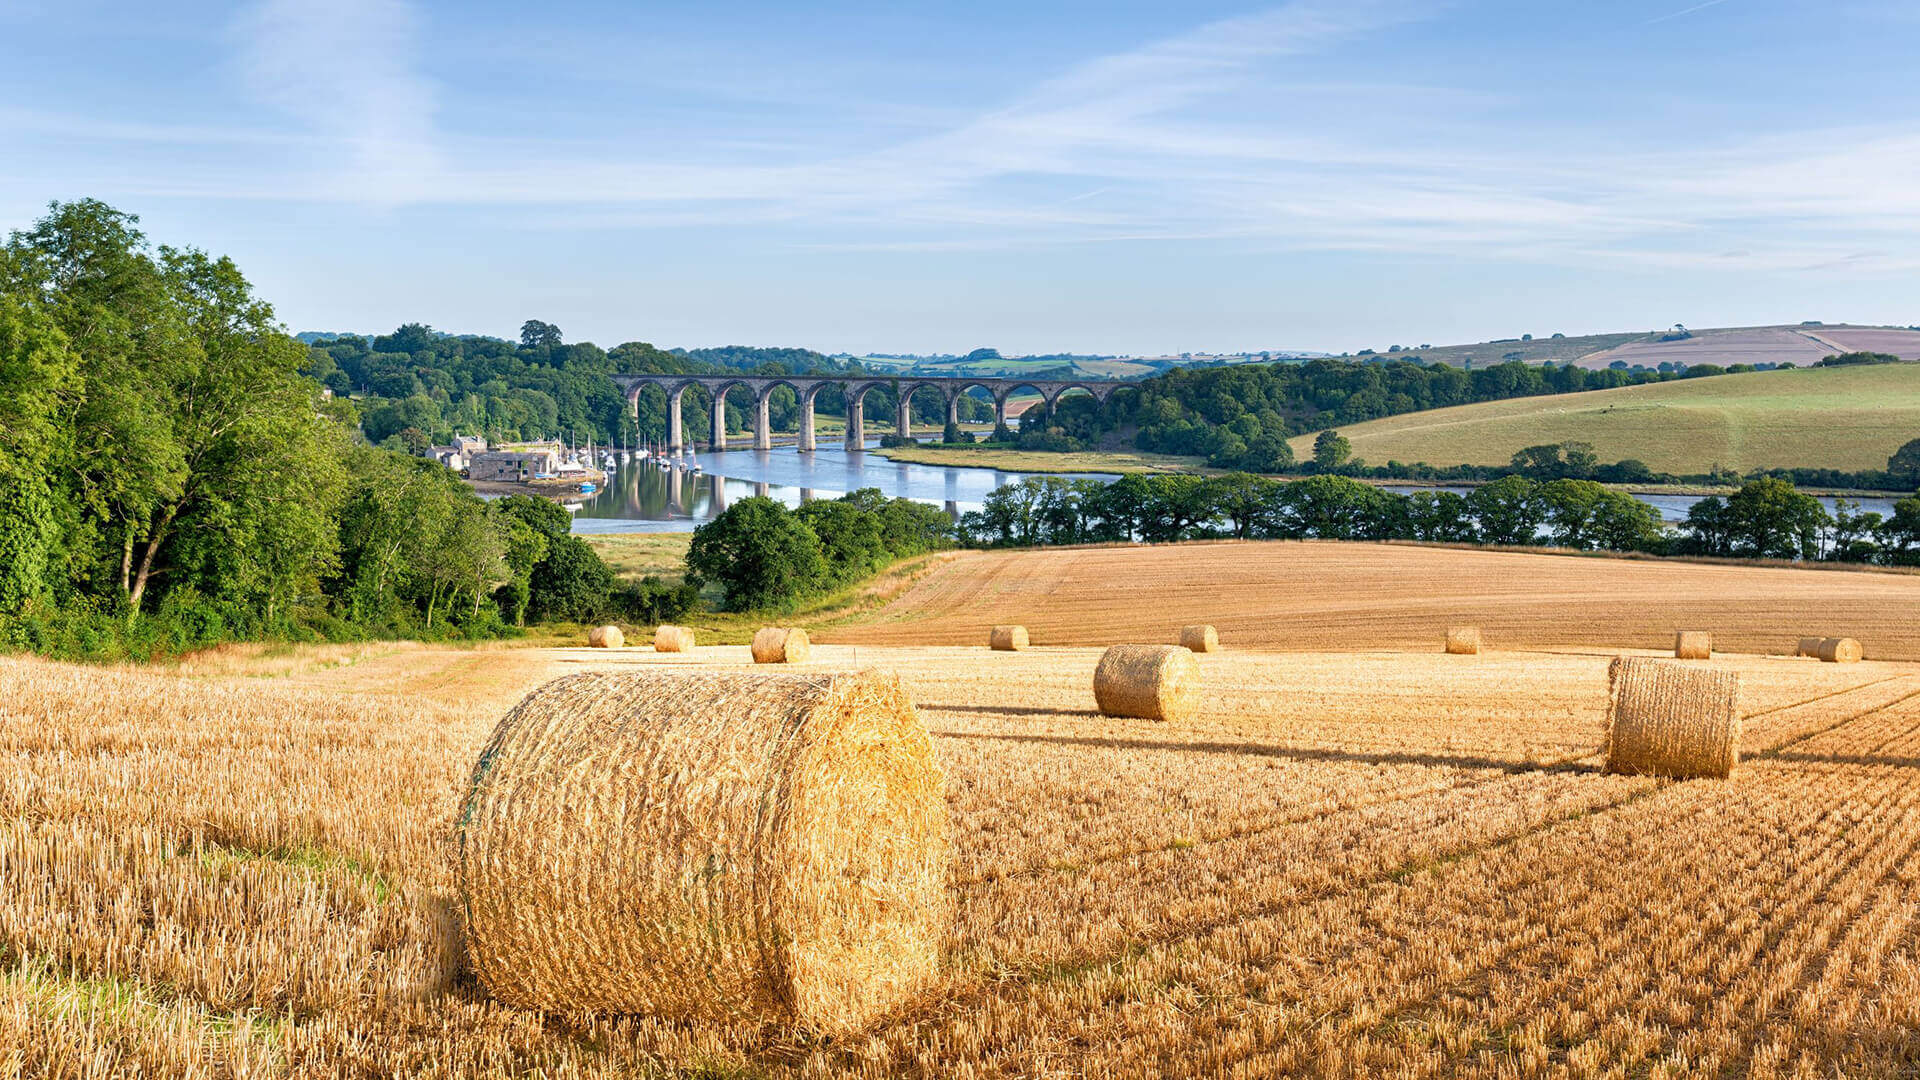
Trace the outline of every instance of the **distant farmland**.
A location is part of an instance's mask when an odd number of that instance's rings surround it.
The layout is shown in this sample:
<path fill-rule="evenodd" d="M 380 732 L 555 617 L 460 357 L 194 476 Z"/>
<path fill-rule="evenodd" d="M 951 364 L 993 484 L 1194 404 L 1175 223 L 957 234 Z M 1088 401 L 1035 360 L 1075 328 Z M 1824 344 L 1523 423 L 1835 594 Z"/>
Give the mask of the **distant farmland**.
<path fill-rule="evenodd" d="M 1571 440 L 1592 443 L 1603 462 L 1637 458 L 1656 470 L 1684 475 L 1706 473 L 1715 465 L 1736 469 L 1791 467 L 1861 470 L 1884 468 L 1893 450 L 1920 435 L 1920 365 L 1903 364 L 1740 374 L 1567 395 L 1515 399 L 1406 414 L 1343 428 L 1356 456 L 1371 462 L 1504 465 L 1519 448 Z M 1312 436 L 1292 440 L 1296 456 L 1311 456 Z"/>

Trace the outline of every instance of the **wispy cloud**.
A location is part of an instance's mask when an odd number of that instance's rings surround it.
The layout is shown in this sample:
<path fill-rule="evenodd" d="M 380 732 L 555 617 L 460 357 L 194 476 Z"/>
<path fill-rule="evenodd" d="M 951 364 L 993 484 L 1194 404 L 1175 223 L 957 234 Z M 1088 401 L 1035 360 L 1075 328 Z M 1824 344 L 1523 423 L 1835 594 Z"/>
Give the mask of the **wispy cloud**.
<path fill-rule="evenodd" d="M 1680 10 L 1646 20 L 1642 26 L 1653 25 L 1673 20 L 1712 7 L 1725 3 L 1728 0 L 1703 0 L 1705 1 Z"/>
<path fill-rule="evenodd" d="M 1588 136 L 1575 116 L 1515 113 L 1501 97 L 1403 85 L 1390 92 L 1329 92 L 1306 60 L 1435 16 L 1444 10 L 1422 0 L 1302 0 L 1070 66 L 969 117 L 902 135 L 870 135 L 859 151 L 843 131 L 826 143 L 801 136 L 746 143 L 722 128 L 668 147 L 621 148 L 601 139 L 529 137 L 435 129 L 435 89 L 412 65 L 418 21 L 399 0 L 270 0 L 246 14 L 236 33 L 247 81 L 259 99 L 295 119 L 274 152 L 300 165 L 174 168 L 138 182 L 146 193 L 198 197 L 500 207 L 502 222 L 537 228 L 754 227 L 797 246 L 877 250 L 964 250 L 1204 239 L 1274 249 L 1480 256 L 1586 265 L 1596 260 L 1744 269 L 1915 268 L 1920 256 L 1920 135 L 1887 129 L 1807 131 L 1689 143 L 1650 135 L 1641 146 Z M 96 124 L 95 137 L 232 144 L 221 131 Z M 59 124 L 0 110 L 0 135 Z"/>
<path fill-rule="evenodd" d="M 233 27 L 239 47 L 238 67 L 244 83 L 260 102 L 278 109 L 345 152 L 328 172 L 343 196 L 398 204 L 429 196 L 442 163 L 434 131 L 435 89 L 415 68 L 420 18 L 404 0 L 265 0 L 244 12 Z"/>

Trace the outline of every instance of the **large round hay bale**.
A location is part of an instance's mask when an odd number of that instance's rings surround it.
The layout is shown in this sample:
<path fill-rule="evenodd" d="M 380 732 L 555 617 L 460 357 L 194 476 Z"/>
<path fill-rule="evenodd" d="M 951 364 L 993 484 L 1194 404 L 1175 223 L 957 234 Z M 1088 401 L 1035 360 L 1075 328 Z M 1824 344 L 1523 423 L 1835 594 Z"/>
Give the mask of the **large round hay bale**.
<path fill-rule="evenodd" d="M 1674 653 L 1676 659 L 1711 659 L 1713 649 L 1711 633 L 1703 631 L 1677 631 L 1675 640 Z"/>
<path fill-rule="evenodd" d="M 1648 657 L 1617 657 L 1610 666 L 1609 734 L 1606 767 L 1609 772 L 1682 778 L 1729 776 L 1739 759 L 1740 715 L 1738 709 L 1738 675 L 1723 668 L 1684 666 Z"/>
<path fill-rule="evenodd" d="M 663 624 L 657 628 L 654 638 L 654 648 L 656 652 L 687 652 L 695 649 L 695 640 L 693 631 L 686 627 Z"/>
<path fill-rule="evenodd" d="M 1178 722 L 1194 714 L 1200 705 L 1201 673 L 1192 651 L 1180 645 L 1115 645 L 1105 651 L 1094 672 L 1094 691 L 1100 711 L 1106 715 Z"/>
<path fill-rule="evenodd" d="M 1821 644 L 1825 639 L 1821 637 L 1802 637 L 1798 639 L 1795 653 L 1796 657 L 1818 658 Z"/>
<path fill-rule="evenodd" d="M 588 632 L 588 646 L 598 648 L 619 649 L 624 647 L 624 634 L 618 626 L 611 625 L 597 626 Z"/>
<path fill-rule="evenodd" d="M 756 632 L 751 642 L 752 660 L 757 664 L 792 663 L 803 663 L 808 659 L 810 652 L 810 640 L 806 630 L 799 628 L 764 627 Z"/>
<path fill-rule="evenodd" d="M 1481 650 L 1481 636 L 1478 627 L 1451 627 L 1446 630 L 1445 641 L 1445 652 L 1449 654 L 1470 655 L 1478 654 Z"/>
<path fill-rule="evenodd" d="M 931 983 L 953 914 L 945 883 L 949 859 L 944 781 L 925 729 L 898 677 L 879 673 L 812 675 L 656 670 L 637 673 L 588 673 L 561 678 L 534 691 L 499 723 L 476 765 L 458 827 L 458 869 L 473 970 L 503 1003 L 558 1012 L 619 1012 L 694 1019 L 781 1023 L 823 1033 L 851 1032 Z"/>
<path fill-rule="evenodd" d="M 1026 649 L 1029 645 L 1029 637 L 1027 629 L 1021 625 L 997 625 L 992 628 L 990 635 L 990 649 L 997 651 L 1016 651 Z"/>
<path fill-rule="evenodd" d="M 1180 635 L 1180 645 L 1195 653 L 1211 653 L 1221 651 L 1215 626 L 1202 624 L 1183 626 Z"/>
<path fill-rule="evenodd" d="M 1857 640 L 1849 638 L 1825 638 L 1820 643 L 1816 654 L 1819 659 L 1825 662 L 1850 663 L 1859 662 L 1863 657 L 1863 648 Z"/>

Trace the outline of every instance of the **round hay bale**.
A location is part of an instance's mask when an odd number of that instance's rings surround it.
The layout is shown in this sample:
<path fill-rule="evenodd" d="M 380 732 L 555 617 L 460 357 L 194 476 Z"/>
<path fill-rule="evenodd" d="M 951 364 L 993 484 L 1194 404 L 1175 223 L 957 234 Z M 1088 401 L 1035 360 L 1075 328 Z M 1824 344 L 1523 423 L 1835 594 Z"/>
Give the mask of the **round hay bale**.
<path fill-rule="evenodd" d="M 1029 647 L 1029 637 L 1027 629 L 1021 625 L 997 625 L 992 628 L 990 635 L 990 648 L 995 651 L 1018 651 Z"/>
<path fill-rule="evenodd" d="M 1676 659 L 1710 659 L 1713 651 L 1711 633 L 1703 631 L 1677 631 L 1675 640 L 1674 653 Z"/>
<path fill-rule="evenodd" d="M 1798 639 L 1794 656 L 1801 657 L 1818 658 L 1821 644 L 1824 639 L 1820 637 L 1802 637 Z"/>
<path fill-rule="evenodd" d="M 787 628 L 767 627 L 756 631 L 751 643 L 752 659 L 757 664 L 792 663 L 803 663 L 807 661 L 810 651 L 810 640 L 806 630 L 799 628 Z"/>
<path fill-rule="evenodd" d="M 1478 627 L 1449 627 L 1445 634 L 1445 650 L 1446 654 L 1475 655 L 1481 651 L 1481 636 Z"/>
<path fill-rule="evenodd" d="M 1607 772 L 1686 778 L 1729 776 L 1739 760 L 1740 716 L 1738 709 L 1739 677 L 1725 668 L 1690 667 L 1647 657 L 1616 657 L 1610 667 L 1609 733 Z"/>
<path fill-rule="evenodd" d="M 1822 662 L 1852 663 L 1859 662 L 1863 657 L 1863 649 L 1859 642 L 1850 638 L 1825 638 L 1820 642 L 1816 655 Z"/>
<path fill-rule="evenodd" d="M 458 873 L 473 969 L 497 999 L 516 1006 L 568 1013 L 619 1012 L 691 1019 L 779 1023 L 823 1033 L 853 1032 L 932 982 L 953 913 L 945 881 L 950 857 L 944 781 L 924 727 L 897 675 L 868 672 L 828 675 L 658 670 L 636 673 L 588 673 L 561 678 L 534 691 L 499 723 L 476 765 L 458 826 Z"/>
<path fill-rule="evenodd" d="M 663 624 L 657 628 L 654 638 L 654 648 L 656 652 L 689 652 L 695 648 L 695 640 L 693 631 L 686 627 Z"/>
<path fill-rule="evenodd" d="M 624 634 L 618 626 L 612 625 L 604 625 L 592 629 L 588 635 L 588 647 L 615 649 L 624 648 Z"/>
<path fill-rule="evenodd" d="M 1217 633 L 1213 626 L 1204 624 L 1184 626 L 1180 634 L 1180 645 L 1195 653 L 1211 653 L 1221 651 Z"/>
<path fill-rule="evenodd" d="M 1197 712 L 1200 703 L 1201 673 L 1192 651 L 1180 645 L 1115 645 L 1105 651 L 1094 672 L 1094 691 L 1100 711 L 1105 715 L 1180 722 Z"/>

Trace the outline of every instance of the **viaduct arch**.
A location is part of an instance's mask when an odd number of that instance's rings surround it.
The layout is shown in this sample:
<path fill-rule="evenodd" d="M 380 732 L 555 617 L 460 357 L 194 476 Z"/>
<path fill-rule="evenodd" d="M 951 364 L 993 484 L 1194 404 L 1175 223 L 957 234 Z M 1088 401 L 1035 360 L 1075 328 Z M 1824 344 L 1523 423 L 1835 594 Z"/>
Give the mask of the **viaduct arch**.
<path fill-rule="evenodd" d="M 814 403 L 819 391 L 829 386 L 840 386 L 847 401 L 848 423 L 843 445 L 849 450 L 858 450 L 864 443 L 864 397 L 875 388 L 892 387 L 903 406 L 897 410 L 898 434 L 911 438 L 911 409 L 904 406 L 916 391 L 931 388 L 943 397 L 948 423 L 957 422 L 959 397 L 976 386 L 993 397 L 997 423 L 1005 424 L 1008 398 L 1016 391 L 1027 387 L 1039 392 L 1050 417 L 1062 395 L 1070 390 L 1082 389 L 1104 404 L 1117 390 L 1137 386 L 1136 382 L 1088 380 L 1039 380 L 1022 378 L 825 376 L 671 375 L 617 374 L 610 376 L 625 394 L 630 411 L 637 413 L 638 395 L 648 387 L 659 387 L 668 401 L 668 449 L 674 453 L 691 446 L 683 421 L 682 400 L 686 389 L 699 386 L 707 391 L 712 402 L 709 419 L 710 445 L 715 449 L 726 449 L 725 394 L 735 387 L 745 387 L 755 400 L 753 446 L 758 449 L 772 448 L 769 406 L 772 390 L 783 385 L 794 391 L 800 402 L 799 451 L 815 451 Z"/>

